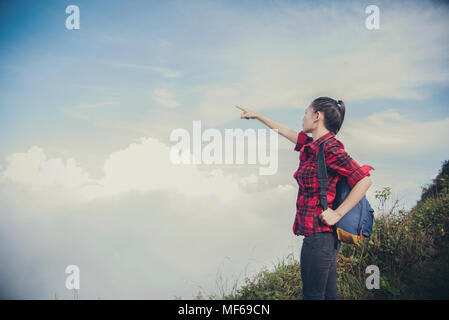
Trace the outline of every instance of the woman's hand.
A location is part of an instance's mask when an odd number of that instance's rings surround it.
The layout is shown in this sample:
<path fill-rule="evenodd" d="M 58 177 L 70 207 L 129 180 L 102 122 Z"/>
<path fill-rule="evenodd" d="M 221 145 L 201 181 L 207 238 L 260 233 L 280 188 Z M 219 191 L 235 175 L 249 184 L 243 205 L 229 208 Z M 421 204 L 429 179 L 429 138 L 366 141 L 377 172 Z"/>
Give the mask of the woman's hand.
<path fill-rule="evenodd" d="M 240 117 L 242 119 L 254 119 L 258 117 L 258 114 L 248 109 L 237 106 L 234 107 L 236 107 L 243 111 Z"/>
<path fill-rule="evenodd" d="M 319 217 L 321 221 L 325 224 L 329 226 L 331 226 L 337 223 L 342 217 L 334 210 L 330 208 L 327 209 L 321 213 Z"/>

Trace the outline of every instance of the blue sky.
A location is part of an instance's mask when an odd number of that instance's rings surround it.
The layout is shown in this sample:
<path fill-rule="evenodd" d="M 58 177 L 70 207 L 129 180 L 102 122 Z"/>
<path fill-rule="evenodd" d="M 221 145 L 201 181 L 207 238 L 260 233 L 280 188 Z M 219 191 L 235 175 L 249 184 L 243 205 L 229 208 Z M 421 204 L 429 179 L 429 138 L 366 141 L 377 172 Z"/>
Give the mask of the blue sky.
<path fill-rule="evenodd" d="M 193 120 L 201 120 L 204 128 L 265 128 L 261 122 L 242 120 L 234 105 L 244 106 L 299 130 L 305 107 L 316 97 L 328 96 L 345 101 L 347 110 L 343 127 L 337 136 L 357 162 L 373 166 L 376 170 L 371 172 L 374 183 L 366 195 L 375 204 L 374 191 L 390 185 L 408 209 L 419 199 L 420 186 L 430 182 L 449 155 L 446 138 L 449 133 L 449 50 L 448 6 L 443 3 L 428 1 L 376 1 L 380 11 L 380 30 L 365 29 L 365 8 L 370 1 L 53 1 L 2 1 L 0 9 L 0 184 L 3 192 L 0 201 L 3 225 L 13 230 L 10 241 L 18 240 L 12 266 L 0 279 L 19 277 L 13 270 L 23 270 L 23 261 L 33 262 L 32 258 L 20 254 L 29 250 L 29 245 L 41 239 L 43 256 L 58 256 L 57 263 L 63 265 L 74 256 L 64 256 L 52 240 L 63 239 L 67 221 L 73 222 L 73 238 L 86 237 L 80 244 L 64 238 L 76 250 L 77 256 L 91 272 L 102 268 L 101 262 L 88 260 L 93 239 L 85 233 L 112 218 L 110 228 L 99 233 L 112 244 L 103 248 L 109 257 L 131 256 L 143 249 L 142 243 L 163 243 L 161 247 L 151 247 L 151 262 L 142 259 L 141 265 L 156 263 L 161 273 L 170 265 L 179 277 L 207 287 L 214 283 L 213 277 L 225 254 L 214 253 L 205 268 L 198 267 L 199 256 L 183 269 L 174 267 L 168 253 L 178 253 L 176 234 L 173 238 L 146 233 L 145 226 L 159 225 L 159 231 L 175 222 L 179 235 L 198 246 L 198 251 L 210 255 L 232 229 L 237 244 L 221 247 L 234 262 L 224 272 L 228 275 L 242 270 L 257 242 L 261 251 L 256 250 L 254 270 L 269 263 L 292 245 L 297 249 L 298 239 L 291 234 L 297 186 L 291 176 L 299 164 L 291 142 L 281 138 L 279 142 L 279 173 L 270 177 L 255 176 L 258 169 L 253 165 L 212 167 L 203 165 L 173 173 L 171 167 L 165 164 L 163 155 L 171 144 L 168 139 L 171 131 L 179 127 L 191 130 Z M 197 288 L 189 282 L 178 293 L 179 283 L 168 279 L 150 290 L 136 283 L 127 287 L 128 297 L 165 297 L 175 293 L 187 297 Z M 31 290 L 26 284 L 10 283 L 10 296 L 37 297 L 68 294 L 51 273 L 38 281 L 50 283 L 41 291 Z M 124 284 L 108 287 L 117 274 L 109 274 L 83 292 L 85 297 L 110 294 L 119 298 Z M 80 9 L 80 30 L 67 30 L 65 7 L 75 3 Z M 119 218 L 132 208 L 142 223 L 128 221 L 119 240 L 111 236 L 123 226 Z M 224 218 L 229 210 L 240 220 L 244 212 L 254 212 L 234 231 Z M 32 228 L 19 227 L 18 216 L 50 233 L 46 241 Z M 182 226 L 182 213 L 196 217 L 189 231 Z M 269 235 L 262 239 L 248 231 L 256 224 Z M 212 232 L 205 221 L 213 225 L 223 222 L 223 228 Z M 223 200 L 224 206 L 217 210 L 210 198 Z M 93 223 L 77 219 L 90 211 Z M 215 176 L 204 178 L 201 174 L 218 168 Z M 141 230 L 141 239 L 129 237 L 136 229 Z M 203 248 L 198 241 L 200 237 L 207 239 Z M 39 263 L 41 270 L 48 270 L 48 264 Z M 87 203 L 79 195 L 91 195 Z M 169 201 L 179 202 L 183 212 Z M 129 277 L 121 276 L 124 283 L 132 282 Z M 195 216 L 200 211 L 213 216 Z M 62 207 L 71 212 L 59 215 Z M 26 234 L 30 240 L 17 239 Z M 271 199 L 269 205 L 259 199 Z M 99 205 L 104 212 L 95 213 Z M 273 245 L 273 236 L 280 241 Z"/>

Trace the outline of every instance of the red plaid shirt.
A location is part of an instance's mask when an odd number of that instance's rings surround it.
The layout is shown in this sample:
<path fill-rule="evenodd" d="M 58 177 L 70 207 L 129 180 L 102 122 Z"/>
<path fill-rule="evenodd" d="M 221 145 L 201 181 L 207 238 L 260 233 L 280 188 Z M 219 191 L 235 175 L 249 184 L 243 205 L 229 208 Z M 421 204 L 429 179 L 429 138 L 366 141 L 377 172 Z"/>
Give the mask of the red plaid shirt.
<path fill-rule="evenodd" d="M 320 203 L 320 190 L 317 175 L 317 159 L 321 143 L 329 139 L 324 150 L 325 154 L 328 179 L 327 201 L 330 208 L 334 209 L 332 203 L 335 198 L 337 182 L 341 179 L 342 176 L 347 177 L 348 184 L 352 188 L 360 180 L 366 176 L 370 176 L 369 171 L 375 169 L 367 165 L 361 166 L 346 153 L 343 143 L 336 139 L 334 134 L 330 132 L 313 141 L 314 140 L 302 131 L 298 135 L 295 151 L 300 151 L 300 163 L 298 168 L 293 175 L 299 186 L 296 207 L 296 214 L 293 226 L 293 231 L 295 235 L 301 235 L 308 236 L 316 232 L 333 231 L 333 226 L 327 226 L 318 218 L 322 211 Z"/>

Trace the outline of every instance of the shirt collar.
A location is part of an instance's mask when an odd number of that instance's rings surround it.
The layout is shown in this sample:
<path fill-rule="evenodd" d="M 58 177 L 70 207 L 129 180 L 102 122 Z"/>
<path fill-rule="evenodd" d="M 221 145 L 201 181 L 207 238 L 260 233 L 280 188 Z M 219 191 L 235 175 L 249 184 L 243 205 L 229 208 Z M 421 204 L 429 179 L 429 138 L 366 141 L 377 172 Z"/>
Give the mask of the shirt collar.
<path fill-rule="evenodd" d="M 304 147 L 308 147 L 312 153 L 313 152 L 316 153 L 316 151 L 323 142 L 335 136 L 336 135 L 331 132 L 328 132 L 319 138 L 308 143 L 304 145 Z"/>

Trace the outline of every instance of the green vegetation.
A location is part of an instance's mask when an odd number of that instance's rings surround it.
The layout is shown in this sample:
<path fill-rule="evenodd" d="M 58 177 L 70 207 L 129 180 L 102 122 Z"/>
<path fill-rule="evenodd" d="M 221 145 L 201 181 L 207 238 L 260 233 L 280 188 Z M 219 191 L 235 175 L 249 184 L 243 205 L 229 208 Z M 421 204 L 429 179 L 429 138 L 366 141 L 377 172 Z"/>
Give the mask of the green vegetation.
<path fill-rule="evenodd" d="M 337 258 L 339 279 L 338 286 L 342 299 L 449 299 L 449 161 L 445 161 L 439 173 L 429 186 L 423 188 L 421 198 L 409 212 L 397 208 L 398 200 L 392 201 L 392 205 L 386 208 L 391 199 L 391 189 L 387 187 L 375 193 L 378 207 L 371 237 L 361 241 L 356 245 L 343 244 Z M 299 263 L 290 255 L 274 266 L 272 271 L 265 269 L 261 271 L 252 279 L 246 278 L 244 284 L 238 288 L 234 285 L 232 292 L 208 295 L 207 299 L 240 299 L 251 300 L 256 299 L 267 300 L 272 299 L 293 300 L 302 298 L 302 286 Z M 380 289 L 367 289 L 365 283 L 367 276 L 365 270 L 368 265 L 378 265 L 380 272 Z M 195 298 L 205 299 L 201 292 Z"/>

